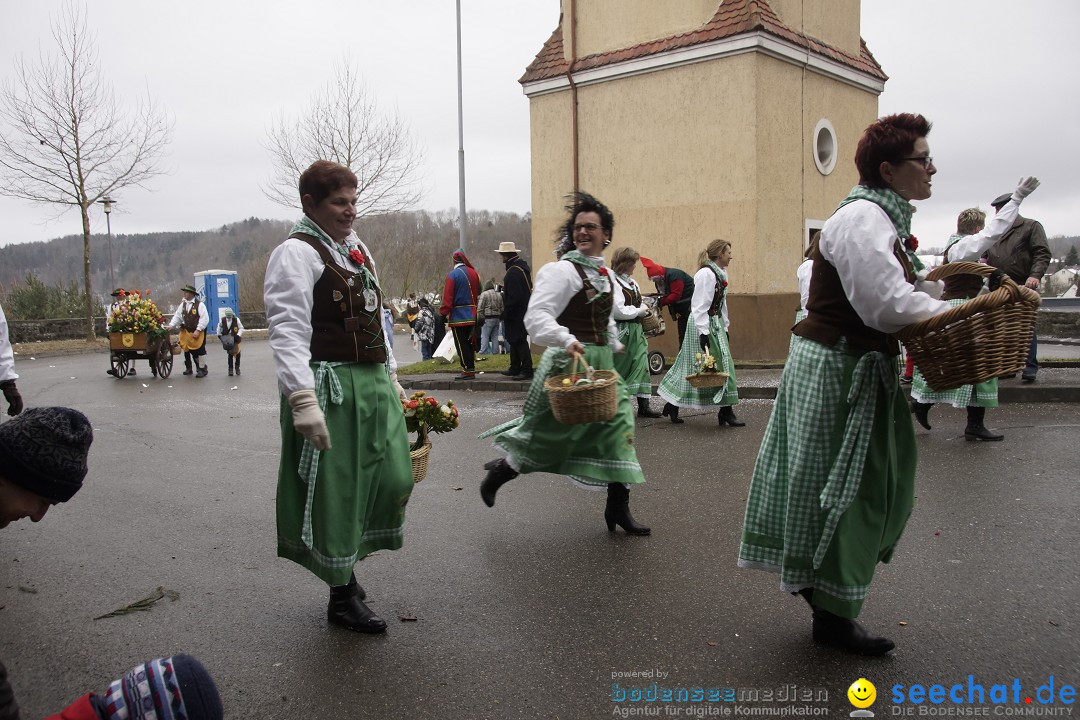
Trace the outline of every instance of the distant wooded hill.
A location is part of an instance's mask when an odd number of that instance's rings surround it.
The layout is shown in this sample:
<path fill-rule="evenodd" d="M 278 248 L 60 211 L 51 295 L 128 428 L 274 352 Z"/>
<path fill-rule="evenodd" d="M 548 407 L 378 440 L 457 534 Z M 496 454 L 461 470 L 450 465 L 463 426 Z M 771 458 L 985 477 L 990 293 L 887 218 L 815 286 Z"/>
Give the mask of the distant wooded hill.
<path fill-rule="evenodd" d="M 287 237 L 293 222 L 252 218 L 211 230 L 196 232 L 168 232 L 112 236 L 115 286 L 150 291 L 164 311 L 179 299 L 179 288 L 192 281 L 194 272 L 213 269 L 237 270 L 241 311 L 262 311 L 262 282 L 269 253 Z M 391 297 L 404 297 L 409 293 L 440 292 L 459 241 L 456 211 L 413 211 L 358 219 L 355 229 L 374 254 L 384 292 Z M 0 246 L 0 298 L 31 274 L 48 285 L 82 283 L 83 246 L 81 234 L 47 241 Z M 528 261 L 531 244 L 531 216 L 513 213 L 481 210 L 467 212 L 468 255 L 483 281 L 503 278 L 504 267 L 496 251 L 500 242 L 514 242 Z M 106 235 L 91 236 L 92 289 L 104 304 L 113 288 L 109 286 L 109 249 Z"/>

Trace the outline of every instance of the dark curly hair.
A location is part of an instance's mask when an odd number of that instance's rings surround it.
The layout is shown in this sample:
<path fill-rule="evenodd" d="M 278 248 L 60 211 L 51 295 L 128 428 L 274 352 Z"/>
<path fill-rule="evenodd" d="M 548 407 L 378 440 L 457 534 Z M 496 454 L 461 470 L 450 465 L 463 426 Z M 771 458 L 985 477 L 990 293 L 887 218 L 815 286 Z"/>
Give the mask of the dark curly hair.
<path fill-rule="evenodd" d="M 299 180 L 299 193 L 301 200 L 306 195 L 311 195 L 313 204 L 317 206 L 331 194 L 343 187 L 358 188 L 358 181 L 356 175 L 348 168 L 339 164 L 324 160 L 317 160 L 302 173 Z"/>
<path fill-rule="evenodd" d="M 573 228 L 578 214 L 585 212 L 595 212 L 600 218 L 601 224 L 607 236 L 604 243 L 605 247 L 610 244 L 612 238 L 614 225 L 614 216 L 610 209 L 600 201 L 589 193 L 579 191 L 567 196 L 567 203 L 564 208 L 568 213 L 568 217 L 564 224 L 557 231 L 556 251 L 562 250 L 564 252 L 574 249 L 573 236 Z"/>
<path fill-rule="evenodd" d="M 902 113 L 880 118 L 867 128 L 858 143 L 855 155 L 855 163 L 860 175 L 859 184 L 873 188 L 884 188 L 886 184 L 880 173 L 880 165 L 884 162 L 896 163 L 911 153 L 917 140 L 929 134 L 932 124 L 920 114 Z"/>

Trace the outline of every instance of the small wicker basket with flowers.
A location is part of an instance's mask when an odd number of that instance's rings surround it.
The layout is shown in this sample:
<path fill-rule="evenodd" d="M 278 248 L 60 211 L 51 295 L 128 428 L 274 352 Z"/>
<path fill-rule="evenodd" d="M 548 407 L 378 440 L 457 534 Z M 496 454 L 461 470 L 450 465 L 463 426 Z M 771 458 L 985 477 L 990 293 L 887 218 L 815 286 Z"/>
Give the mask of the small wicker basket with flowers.
<path fill-rule="evenodd" d="M 428 433 L 447 433 L 459 427 L 459 412 L 453 401 L 449 400 L 444 404 L 422 391 L 417 391 L 406 400 L 401 401 L 408 431 L 416 434 L 416 439 L 410 442 L 410 453 L 414 483 L 420 483 L 426 476 L 431 445 Z"/>
<path fill-rule="evenodd" d="M 695 372 L 685 377 L 692 387 L 701 388 L 719 387 L 725 385 L 729 377 L 728 373 L 718 370 L 717 358 L 707 351 L 695 355 L 694 368 Z"/>

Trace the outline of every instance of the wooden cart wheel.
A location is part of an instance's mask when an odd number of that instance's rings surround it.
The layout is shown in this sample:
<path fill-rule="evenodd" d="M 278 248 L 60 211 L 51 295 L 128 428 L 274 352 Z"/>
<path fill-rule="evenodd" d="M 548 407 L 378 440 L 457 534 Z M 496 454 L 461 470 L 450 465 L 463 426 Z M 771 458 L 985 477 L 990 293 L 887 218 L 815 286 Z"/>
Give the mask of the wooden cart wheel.
<path fill-rule="evenodd" d="M 158 377 L 164 379 L 170 376 L 173 366 L 173 356 L 171 350 L 171 344 L 167 335 L 159 345 L 155 365 Z"/>
<path fill-rule="evenodd" d="M 113 353 L 110 358 L 111 366 L 115 377 L 119 379 L 126 377 L 130 369 L 131 361 L 128 355 L 121 353 Z"/>

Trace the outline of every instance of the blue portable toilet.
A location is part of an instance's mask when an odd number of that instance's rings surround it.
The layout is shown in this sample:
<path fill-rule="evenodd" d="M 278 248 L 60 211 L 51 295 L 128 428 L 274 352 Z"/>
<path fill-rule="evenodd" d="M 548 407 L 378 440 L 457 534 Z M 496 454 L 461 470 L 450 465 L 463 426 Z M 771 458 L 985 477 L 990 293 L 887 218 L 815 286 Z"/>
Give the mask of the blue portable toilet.
<path fill-rule="evenodd" d="M 194 286 L 200 290 L 200 294 L 209 314 L 209 320 L 208 333 L 216 334 L 225 307 L 231 308 L 235 314 L 239 315 L 238 294 L 238 280 L 236 271 L 217 269 L 211 269 L 194 273 L 195 282 Z"/>

